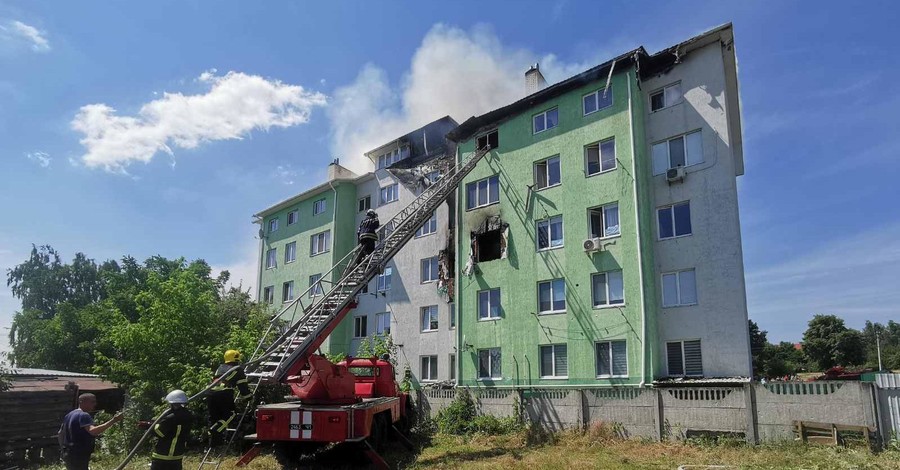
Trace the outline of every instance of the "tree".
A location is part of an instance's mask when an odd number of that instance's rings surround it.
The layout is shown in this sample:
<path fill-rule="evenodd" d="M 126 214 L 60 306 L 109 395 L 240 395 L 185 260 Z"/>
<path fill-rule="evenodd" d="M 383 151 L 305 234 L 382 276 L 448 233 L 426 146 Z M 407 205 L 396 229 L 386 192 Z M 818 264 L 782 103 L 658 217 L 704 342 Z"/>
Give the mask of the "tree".
<path fill-rule="evenodd" d="M 877 368 L 879 364 L 878 359 L 878 352 L 877 348 L 879 343 L 881 348 L 882 366 L 886 369 L 900 369 L 900 323 L 891 320 L 885 325 L 867 321 L 861 333 L 866 352 L 866 359 L 865 363 L 867 367 Z"/>
<path fill-rule="evenodd" d="M 817 365 L 819 369 L 825 370 L 838 365 L 857 365 L 862 363 L 865 357 L 865 353 L 862 338 L 858 331 L 847 328 L 843 320 L 834 315 L 815 315 L 804 334 L 803 350 L 807 358 Z"/>
<path fill-rule="evenodd" d="M 752 320 L 748 320 L 749 324 L 749 328 L 750 345 L 754 376 L 762 375 L 766 365 L 766 346 L 768 345 L 767 336 L 767 331 L 761 331 L 756 323 Z"/>

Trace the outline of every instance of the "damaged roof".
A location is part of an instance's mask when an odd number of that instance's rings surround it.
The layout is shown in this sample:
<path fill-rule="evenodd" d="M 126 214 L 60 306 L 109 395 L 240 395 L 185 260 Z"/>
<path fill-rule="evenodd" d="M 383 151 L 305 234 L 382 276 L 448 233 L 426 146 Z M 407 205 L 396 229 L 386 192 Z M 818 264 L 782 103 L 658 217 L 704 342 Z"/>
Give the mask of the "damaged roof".
<path fill-rule="evenodd" d="M 480 116 L 472 116 L 447 134 L 447 138 L 455 142 L 465 141 L 481 131 L 486 130 L 541 103 L 545 102 L 597 80 L 606 79 L 612 69 L 636 65 L 642 78 L 664 73 L 677 64 L 685 53 L 719 39 L 722 32 L 730 34 L 733 25 L 729 22 L 651 55 L 642 46 L 629 51 L 579 74 L 538 91 L 506 106 L 494 110 Z"/>
<path fill-rule="evenodd" d="M 431 154 L 444 153 L 440 150 L 446 147 L 445 137 L 447 132 L 457 127 L 459 124 L 448 115 L 446 115 L 406 134 L 365 153 L 370 158 L 377 158 L 380 154 L 385 153 L 385 149 L 389 147 L 393 148 L 394 145 L 401 146 L 410 146 L 411 157 L 416 157 L 425 154 Z"/>

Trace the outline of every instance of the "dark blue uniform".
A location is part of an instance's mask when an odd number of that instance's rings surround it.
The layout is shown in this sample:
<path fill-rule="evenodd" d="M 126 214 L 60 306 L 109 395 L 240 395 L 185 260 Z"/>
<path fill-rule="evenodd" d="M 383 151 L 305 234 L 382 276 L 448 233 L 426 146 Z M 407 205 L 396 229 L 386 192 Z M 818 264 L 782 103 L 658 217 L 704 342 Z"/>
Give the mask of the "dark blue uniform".
<path fill-rule="evenodd" d="M 68 470 L 87 470 L 91 455 L 94 449 L 94 444 L 95 438 L 85 429 L 95 423 L 90 414 L 79 409 L 75 409 L 67 414 L 64 419 L 60 433 L 60 442 L 62 445 L 62 456 Z"/>

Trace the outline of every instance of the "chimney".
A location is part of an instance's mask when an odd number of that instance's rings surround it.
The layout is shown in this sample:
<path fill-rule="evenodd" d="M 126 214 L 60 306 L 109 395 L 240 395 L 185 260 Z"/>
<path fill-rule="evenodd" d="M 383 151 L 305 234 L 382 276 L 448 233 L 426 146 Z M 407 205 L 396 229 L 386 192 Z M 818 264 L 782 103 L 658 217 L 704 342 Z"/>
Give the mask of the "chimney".
<path fill-rule="evenodd" d="M 526 95 L 530 95 L 546 87 L 547 83 L 539 69 L 539 64 L 535 62 L 525 73 Z"/>
<path fill-rule="evenodd" d="M 336 179 L 347 179 L 356 178 L 357 175 L 339 164 L 339 158 L 335 158 L 332 162 L 328 167 L 328 181 L 333 181 Z"/>

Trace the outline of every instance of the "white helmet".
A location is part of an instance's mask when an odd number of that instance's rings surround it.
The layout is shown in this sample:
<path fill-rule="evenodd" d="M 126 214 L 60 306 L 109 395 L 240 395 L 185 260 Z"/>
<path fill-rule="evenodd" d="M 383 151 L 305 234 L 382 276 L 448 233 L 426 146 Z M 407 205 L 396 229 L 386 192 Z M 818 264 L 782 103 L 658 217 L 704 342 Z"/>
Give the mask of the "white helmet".
<path fill-rule="evenodd" d="M 167 395 L 165 399 L 167 403 L 174 404 L 184 404 L 188 403 L 188 398 L 185 392 L 181 390 L 173 390 Z"/>
<path fill-rule="evenodd" d="M 377 213 L 372 209 L 368 209 L 370 210 L 367 210 L 366 215 L 370 217 L 377 217 Z"/>

